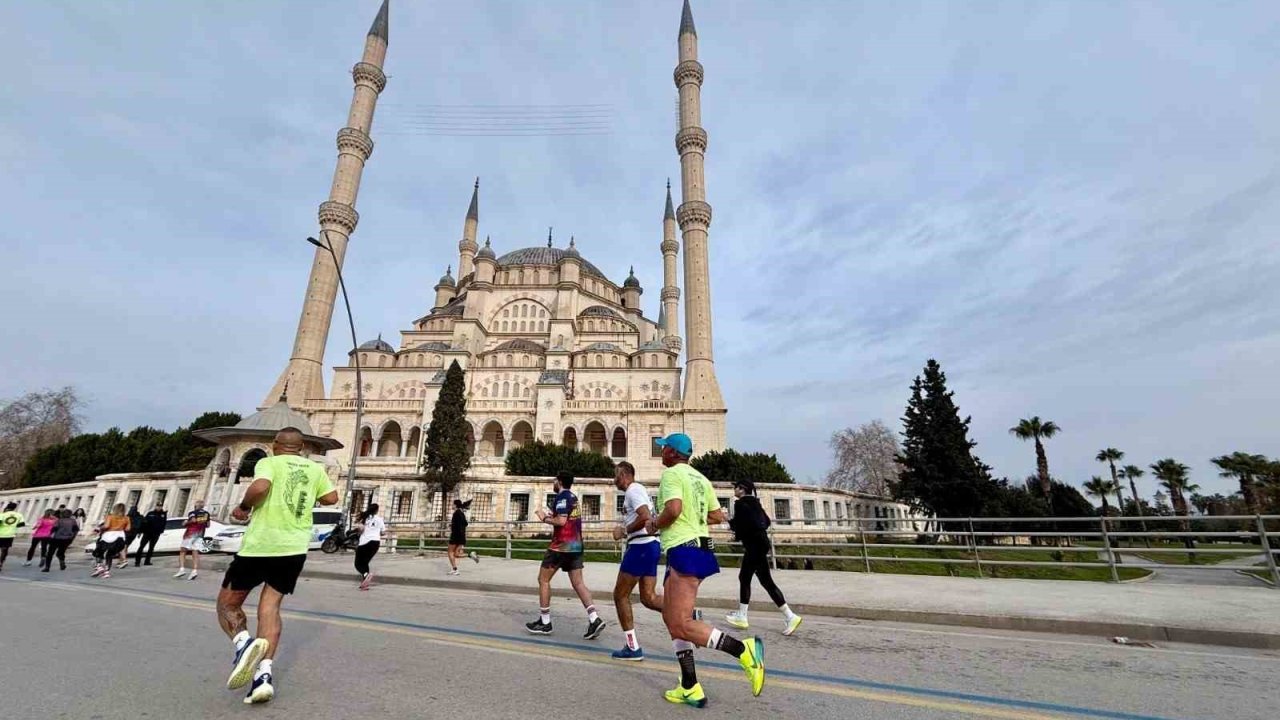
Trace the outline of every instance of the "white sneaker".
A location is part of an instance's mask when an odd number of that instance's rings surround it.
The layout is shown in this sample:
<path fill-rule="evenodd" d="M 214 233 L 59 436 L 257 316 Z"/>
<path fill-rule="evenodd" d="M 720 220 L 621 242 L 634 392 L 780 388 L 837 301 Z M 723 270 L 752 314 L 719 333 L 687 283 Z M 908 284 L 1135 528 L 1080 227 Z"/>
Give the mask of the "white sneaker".
<path fill-rule="evenodd" d="M 192 571 L 188 577 L 187 579 L 191 581 L 192 581 L 196 580 L 198 576 L 198 572 L 196 571 Z"/>
<path fill-rule="evenodd" d="M 172 576 L 175 578 L 181 578 L 186 575 L 187 571 L 183 568 L 181 568 Z"/>
<path fill-rule="evenodd" d="M 477 565 L 480 561 L 477 551 L 470 551 L 469 556 Z"/>
<path fill-rule="evenodd" d="M 460 575 L 460 571 L 456 569 L 452 569 L 446 573 L 448 574 L 446 575 L 455 576 Z"/>
<path fill-rule="evenodd" d="M 800 615 L 793 615 L 788 622 L 786 629 L 781 633 L 785 636 L 792 636 L 800 626 L 803 619 Z"/>
<path fill-rule="evenodd" d="M 749 628 L 748 618 L 737 611 L 733 611 L 725 616 L 726 621 L 731 625 L 736 628 L 745 630 Z"/>
<path fill-rule="evenodd" d="M 24 567 L 30 566 L 32 565 L 32 561 L 25 561 L 23 564 Z"/>

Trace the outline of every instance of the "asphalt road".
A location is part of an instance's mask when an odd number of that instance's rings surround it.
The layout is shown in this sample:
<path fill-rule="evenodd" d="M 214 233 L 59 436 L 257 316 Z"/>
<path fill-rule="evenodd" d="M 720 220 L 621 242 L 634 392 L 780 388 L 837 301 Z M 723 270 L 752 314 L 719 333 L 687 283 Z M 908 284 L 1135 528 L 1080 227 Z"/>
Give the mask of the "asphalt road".
<path fill-rule="evenodd" d="M 1228 718 L 1235 720 L 1273 718 L 1280 714 L 1280 653 L 1194 646 L 1121 647 L 1104 639 L 994 632 L 966 632 L 923 626 L 807 618 L 797 638 L 783 638 L 777 615 L 753 614 L 754 631 L 765 639 L 770 677 L 761 698 L 752 698 L 743 676 L 725 655 L 699 650 L 700 676 L 711 702 L 705 711 L 669 705 L 659 695 L 677 679 L 677 669 L 657 615 L 638 607 L 640 637 L 651 657 L 642 663 L 619 663 L 607 654 L 622 643 L 605 587 L 597 592 L 610 627 L 596 643 L 580 639 L 585 619 L 574 601 L 554 600 L 554 637 L 527 637 L 522 626 L 536 610 L 535 597 L 391 586 L 358 593 L 353 583 L 305 579 L 287 603 L 284 640 L 276 661 L 277 698 L 271 705 L 249 708 L 223 687 L 231 656 L 229 643 L 217 628 L 211 603 L 221 577 L 212 572 L 195 582 L 173 580 L 167 567 L 121 570 L 108 581 L 90 580 L 84 566 L 43 575 L 11 562 L 0 577 L 0 704 L 6 717 L 74 718 L 92 720 L 229 717 L 236 713 L 321 720 L 372 717 L 555 718 L 732 717 L 924 719 L 953 718 Z"/>

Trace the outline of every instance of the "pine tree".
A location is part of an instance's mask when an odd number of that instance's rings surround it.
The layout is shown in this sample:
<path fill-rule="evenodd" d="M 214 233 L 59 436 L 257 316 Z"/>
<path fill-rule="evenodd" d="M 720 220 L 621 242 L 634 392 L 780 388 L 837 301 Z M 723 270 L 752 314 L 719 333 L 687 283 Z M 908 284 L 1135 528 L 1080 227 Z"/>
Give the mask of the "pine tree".
<path fill-rule="evenodd" d="M 427 433 L 425 459 L 425 481 L 439 487 L 442 494 L 442 513 L 448 518 L 449 498 L 454 489 L 460 484 L 470 466 L 471 456 L 467 438 L 469 427 L 466 418 L 465 377 L 462 369 L 455 360 L 449 368 L 433 411 L 431 423 Z"/>
<path fill-rule="evenodd" d="M 935 360 L 930 359 L 924 369 L 923 377 L 917 375 L 912 386 L 912 393 L 904 415 L 903 449 L 898 459 L 902 467 L 894 492 L 896 498 L 911 504 L 915 509 L 943 517 L 966 517 L 980 514 L 984 504 L 999 491 L 989 474 L 989 468 L 971 453 L 976 443 L 968 438 L 969 417 L 961 420 L 951 392 L 946 388 L 946 377 Z"/>

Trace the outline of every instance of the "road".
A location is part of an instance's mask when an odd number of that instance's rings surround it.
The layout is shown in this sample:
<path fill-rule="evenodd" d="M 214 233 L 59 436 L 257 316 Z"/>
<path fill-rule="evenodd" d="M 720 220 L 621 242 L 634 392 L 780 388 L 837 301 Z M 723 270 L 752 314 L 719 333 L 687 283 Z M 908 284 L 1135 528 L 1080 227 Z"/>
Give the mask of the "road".
<path fill-rule="evenodd" d="M 62 573 L 39 574 L 12 562 L 0 577 L 0 702 L 6 716 L 103 720 L 180 717 L 232 717 L 234 713 L 326 720 L 366 717 L 603 718 L 677 717 L 698 711 L 666 704 L 659 695 L 677 679 L 677 669 L 657 616 L 639 607 L 639 633 L 651 657 L 643 663 L 619 663 L 607 655 L 621 640 L 605 588 L 597 588 L 609 629 L 598 642 L 583 641 L 581 607 L 568 600 L 554 600 L 556 636 L 529 638 L 521 627 L 536 607 L 535 597 L 401 586 L 378 586 L 363 594 L 352 583 L 304 579 L 287 603 L 284 641 L 276 662 L 277 699 L 267 707 L 245 708 L 239 694 L 222 689 L 230 659 L 230 645 L 217 628 L 211 606 L 220 577 L 213 572 L 194 582 L 172 580 L 166 563 L 161 567 L 121 570 L 108 581 L 91 580 L 82 564 Z M 711 702 L 699 717 L 863 718 L 896 719 L 1006 718 L 1012 720 L 1091 717 L 1135 720 L 1155 718 L 1276 718 L 1280 653 L 1196 646 L 1122 647 L 1098 638 L 994 632 L 965 632 L 926 626 L 807 618 L 798 637 L 783 638 L 777 616 L 752 615 L 767 644 L 769 679 L 762 697 L 753 699 L 740 672 L 726 656 L 699 650 L 700 676 Z"/>

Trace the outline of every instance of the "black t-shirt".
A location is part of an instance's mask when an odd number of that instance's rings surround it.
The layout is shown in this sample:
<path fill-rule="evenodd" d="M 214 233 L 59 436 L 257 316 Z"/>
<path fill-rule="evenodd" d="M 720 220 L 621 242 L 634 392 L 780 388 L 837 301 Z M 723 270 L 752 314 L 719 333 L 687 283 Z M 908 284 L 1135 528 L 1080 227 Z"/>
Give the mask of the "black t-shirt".
<path fill-rule="evenodd" d="M 754 546 L 767 545 L 769 541 L 767 531 L 771 521 L 760 504 L 758 497 L 749 495 L 745 495 L 736 500 L 734 507 L 734 515 L 729 524 L 739 542 L 746 546 Z"/>
<path fill-rule="evenodd" d="M 464 512 L 459 509 L 455 509 L 452 515 L 450 530 L 451 534 L 456 536 L 465 534 L 468 521 Z"/>

